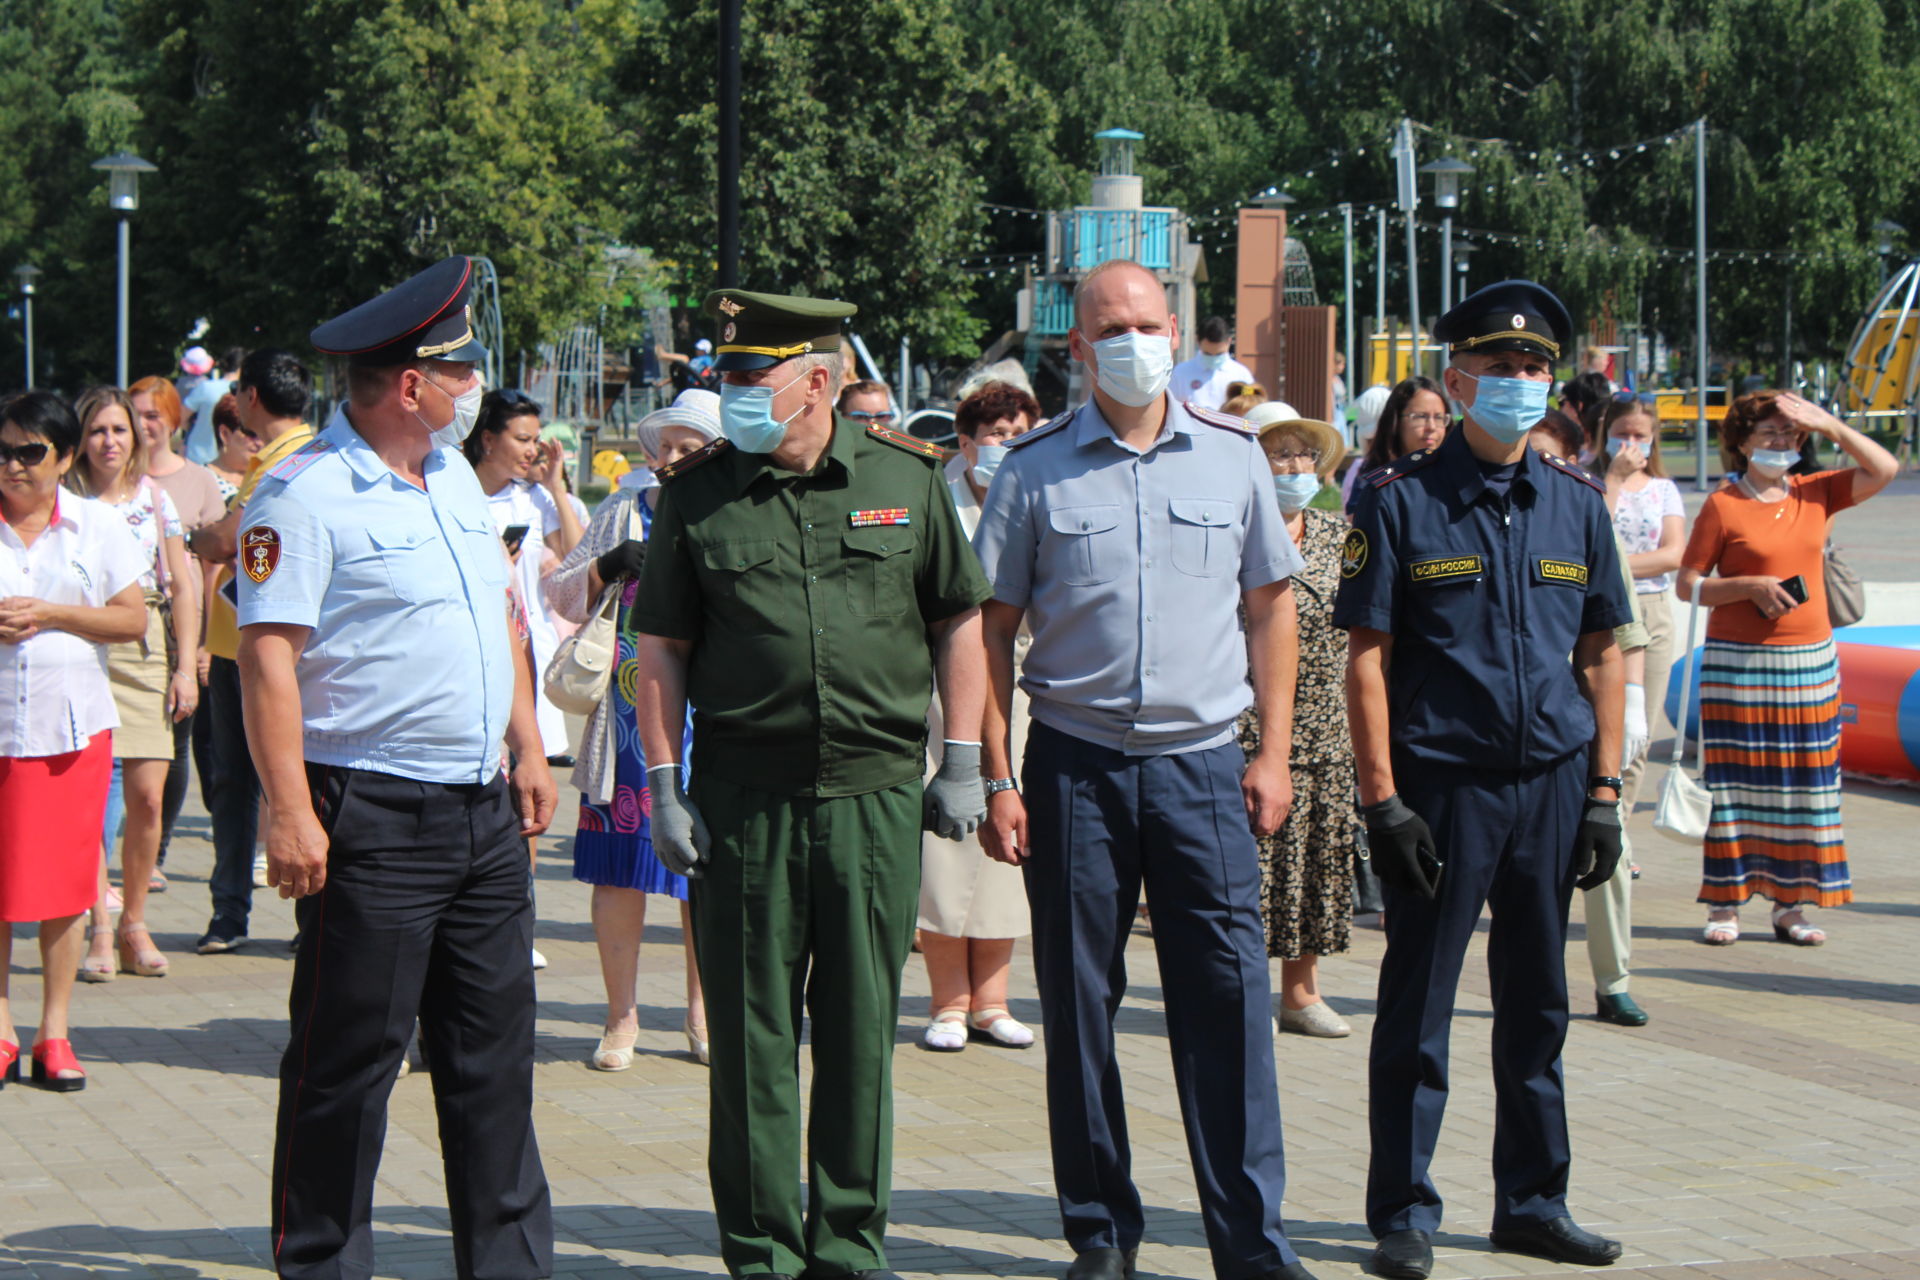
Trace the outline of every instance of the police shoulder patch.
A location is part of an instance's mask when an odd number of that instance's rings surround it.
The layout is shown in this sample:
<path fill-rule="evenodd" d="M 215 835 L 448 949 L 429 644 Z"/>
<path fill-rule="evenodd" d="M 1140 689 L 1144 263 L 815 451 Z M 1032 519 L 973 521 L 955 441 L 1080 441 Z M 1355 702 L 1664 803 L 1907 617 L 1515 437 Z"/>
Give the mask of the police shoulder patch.
<path fill-rule="evenodd" d="M 331 441 L 316 437 L 274 465 L 267 474 L 276 479 L 284 482 L 292 479 L 336 447 Z"/>
<path fill-rule="evenodd" d="M 654 469 L 654 473 L 664 484 L 677 478 L 730 450 L 733 446 L 724 437 L 714 440 L 702 448 L 675 461 Z"/>
<path fill-rule="evenodd" d="M 281 541 L 279 533 L 272 526 L 258 525 L 245 531 L 242 537 L 238 560 L 247 577 L 257 585 L 265 583 L 277 569 L 281 555 Z"/>
<path fill-rule="evenodd" d="M 1007 442 L 1008 449 L 1017 449 L 1031 444 L 1043 437 L 1054 433 L 1072 419 L 1073 411 L 1069 410 L 1060 414 L 1041 425 Z"/>
<path fill-rule="evenodd" d="M 1257 435 L 1257 431 L 1242 418 L 1186 402 L 1182 402 L 1182 406 L 1191 417 L 1202 423 L 1249 437 Z"/>
<path fill-rule="evenodd" d="M 877 424 L 868 424 L 867 434 L 872 438 L 906 452 L 936 461 L 944 460 L 948 452 L 937 444 L 897 430 Z"/>
<path fill-rule="evenodd" d="M 1549 454 L 1540 454 L 1539 457 L 1561 474 L 1578 480 L 1603 495 L 1606 491 L 1604 485 L 1597 481 L 1582 468 Z"/>
<path fill-rule="evenodd" d="M 1369 543 L 1364 530 L 1353 528 L 1347 532 L 1341 551 L 1341 574 L 1343 578 L 1353 578 L 1358 576 L 1365 568 L 1369 555 Z"/>

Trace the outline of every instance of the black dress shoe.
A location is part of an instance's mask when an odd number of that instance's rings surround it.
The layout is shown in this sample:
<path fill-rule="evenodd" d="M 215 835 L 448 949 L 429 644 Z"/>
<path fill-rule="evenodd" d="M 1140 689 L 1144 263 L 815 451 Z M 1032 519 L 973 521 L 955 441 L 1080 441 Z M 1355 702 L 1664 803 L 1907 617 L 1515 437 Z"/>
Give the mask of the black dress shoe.
<path fill-rule="evenodd" d="M 574 756 L 567 754 L 558 754 L 546 758 L 549 767 L 556 769 L 571 769 L 575 767 L 576 761 Z M 857 1275 L 862 1273 L 851 1273 Z"/>
<path fill-rule="evenodd" d="M 1627 993 L 1615 995 L 1596 994 L 1598 1020 L 1626 1027 L 1637 1027 L 1646 1025 L 1650 1018 Z"/>
<path fill-rule="evenodd" d="M 1544 1221 L 1518 1225 L 1492 1231 L 1489 1238 L 1498 1249 L 1584 1266 L 1609 1265 L 1623 1254 L 1621 1243 L 1581 1229 L 1570 1216 L 1565 1215 Z"/>
<path fill-rule="evenodd" d="M 1066 1272 L 1066 1280 L 1129 1280 L 1134 1274 L 1138 1249 L 1094 1248 L 1080 1252 Z"/>
<path fill-rule="evenodd" d="M 1408 1228 L 1388 1233 L 1378 1239 L 1371 1261 L 1374 1274 L 1394 1280 L 1425 1280 L 1431 1274 L 1434 1262 L 1430 1232 L 1417 1228 Z"/>

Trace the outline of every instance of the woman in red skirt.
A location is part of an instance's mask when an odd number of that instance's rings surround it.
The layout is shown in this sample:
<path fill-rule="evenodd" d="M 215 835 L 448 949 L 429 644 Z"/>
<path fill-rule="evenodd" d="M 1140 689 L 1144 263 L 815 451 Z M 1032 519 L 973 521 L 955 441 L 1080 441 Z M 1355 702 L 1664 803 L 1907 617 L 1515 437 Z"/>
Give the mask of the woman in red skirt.
<path fill-rule="evenodd" d="M 80 923 L 97 894 L 99 837 L 111 768 L 111 731 L 118 722 L 106 669 L 106 645 L 139 638 L 147 629 L 139 549 L 123 518 L 97 501 L 60 491 L 60 479 L 74 462 L 81 440 L 80 424 L 68 404 L 48 392 L 30 392 L 0 400 L 0 1087 L 19 1078 L 20 1047 L 9 992 L 13 923 L 39 921 L 44 993 L 32 1058 L 32 1080 L 54 1091 L 77 1091 L 86 1083 L 68 1037 L 68 1005 L 83 944 Z"/>

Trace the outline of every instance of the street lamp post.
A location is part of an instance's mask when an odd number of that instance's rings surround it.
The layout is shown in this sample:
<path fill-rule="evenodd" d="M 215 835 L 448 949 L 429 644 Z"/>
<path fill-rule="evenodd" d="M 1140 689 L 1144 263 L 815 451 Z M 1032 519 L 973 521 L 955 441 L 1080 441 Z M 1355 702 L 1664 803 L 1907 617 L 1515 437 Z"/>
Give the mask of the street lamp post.
<path fill-rule="evenodd" d="M 1455 299 L 1464 299 L 1468 294 L 1468 276 L 1470 261 L 1475 251 L 1475 247 L 1472 242 L 1463 240 L 1457 250 L 1452 254 L 1455 273 L 1457 277 L 1454 292 Z"/>
<path fill-rule="evenodd" d="M 1880 280 L 1883 285 L 1889 276 L 1889 258 L 1893 251 L 1895 238 L 1905 233 L 1906 227 L 1885 218 L 1876 222 L 1872 228 L 1877 238 L 1877 249 L 1880 260 Z"/>
<path fill-rule="evenodd" d="M 1442 315 L 1453 306 L 1451 275 L 1453 214 L 1460 204 L 1462 179 L 1474 172 L 1474 167 L 1450 155 L 1420 166 L 1420 172 L 1433 175 L 1435 182 L 1435 203 L 1443 212 L 1442 258 L 1440 273 L 1441 300 L 1440 307 Z"/>
<path fill-rule="evenodd" d="M 23 301 L 23 314 L 25 357 L 25 389 L 32 390 L 35 384 L 34 340 L 33 325 L 33 299 L 36 292 L 36 279 L 41 273 L 41 269 L 29 264 L 24 264 L 15 268 L 14 273 L 18 279 Z"/>
<path fill-rule="evenodd" d="M 129 338 L 130 215 L 138 208 L 138 180 L 140 174 L 157 172 L 157 166 L 125 151 L 94 161 L 92 168 L 105 171 L 110 175 L 109 203 L 119 216 L 118 232 L 116 384 L 123 388 L 128 384 Z"/>

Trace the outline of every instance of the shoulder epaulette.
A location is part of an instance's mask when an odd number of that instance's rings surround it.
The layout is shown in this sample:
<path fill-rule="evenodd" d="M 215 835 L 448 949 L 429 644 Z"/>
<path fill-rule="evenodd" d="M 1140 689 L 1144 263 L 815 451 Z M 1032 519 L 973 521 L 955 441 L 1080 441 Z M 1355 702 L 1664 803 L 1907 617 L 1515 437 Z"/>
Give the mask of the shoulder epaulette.
<path fill-rule="evenodd" d="M 868 424 L 867 431 L 870 437 L 904 451 L 938 462 L 947 457 L 947 451 L 937 444 L 898 430 L 877 424 Z"/>
<path fill-rule="evenodd" d="M 1044 436 L 1049 435 L 1061 428 L 1073 418 L 1073 410 L 1068 410 L 1033 429 L 1007 442 L 1007 448 L 1016 449 L 1030 444 Z"/>
<path fill-rule="evenodd" d="M 1249 437 L 1257 435 L 1257 431 L 1243 419 L 1232 415 L 1187 402 L 1182 402 L 1182 406 L 1190 416 L 1203 423 Z"/>
<path fill-rule="evenodd" d="M 1604 496 L 1606 491 L 1603 485 L 1593 478 L 1582 468 L 1549 454 L 1540 454 L 1539 456 L 1561 474 L 1569 476 L 1587 485 Z"/>
<path fill-rule="evenodd" d="M 1373 471 L 1363 475 L 1362 480 L 1377 489 L 1404 475 L 1409 474 L 1431 464 L 1438 454 L 1432 450 L 1418 450 L 1392 461 Z"/>
<path fill-rule="evenodd" d="M 332 442 L 317 436 L 278 462 L 267 472 L 268 476 L 285 482 L 291 480 L 320 458 L 335 448 Z"/>
<path fill-rule="evenodd" d="M 654 473 L 664 484 L 679 477 L 732 449 L 731 442 L 724 438 L 717 438 L 702 448 L 675 461 L 654 469 Z"/>

